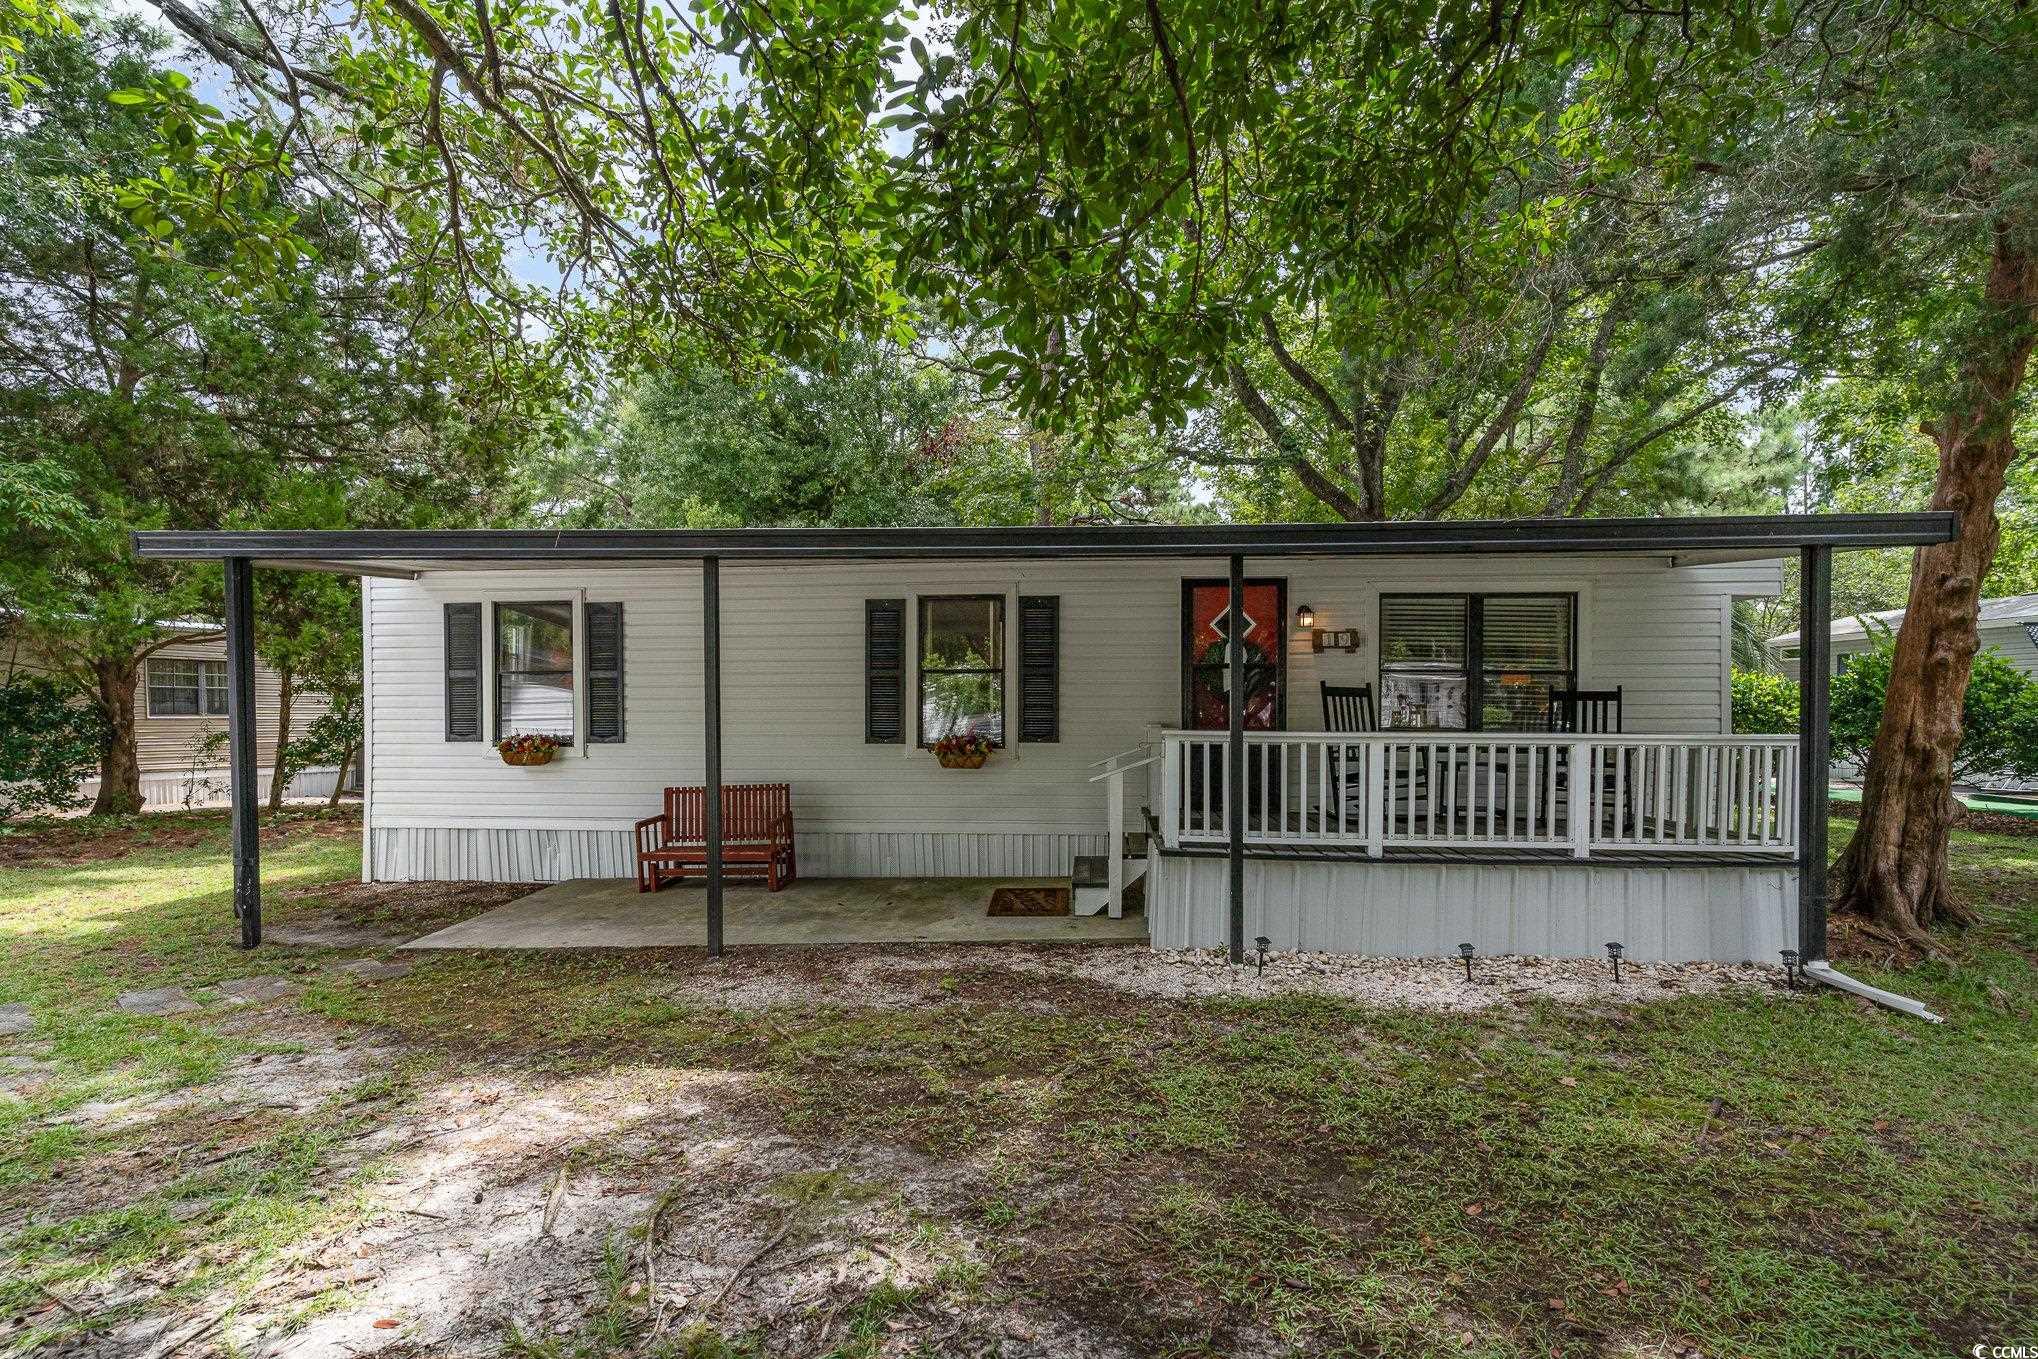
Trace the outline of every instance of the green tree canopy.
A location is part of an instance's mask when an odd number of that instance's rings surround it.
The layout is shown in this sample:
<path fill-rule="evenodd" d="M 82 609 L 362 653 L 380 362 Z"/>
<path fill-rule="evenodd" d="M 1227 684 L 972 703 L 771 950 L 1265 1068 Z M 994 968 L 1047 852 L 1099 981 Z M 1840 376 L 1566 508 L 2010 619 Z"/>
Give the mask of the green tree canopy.
<path fill-rule="evenodd" d="M 140 237 L 112 200 L 112 186 L 154 174 L 163 162 L 149 116 L 109 97 L 156 73 L 161 40 L 140 23 L 79 13 L 80 31 L 31 38 L 21 67 L 37 82 L 24 108 L 0 128 L 0 434 L 8 452 L 0 482 L 0 606 L 31 631 L 52 665 L 95 699 L 113 735 L 101 802 L 112 810 L 135 796 L 131 733 L 133 688 L 141 658 L 167 640 L 161 620 L 217 614 L 217 573 L 133 558 L 127 535 L 138 528 L 235 526 L 285 514 L 304 486 L 361 522 L 409 523 L 482 512 L 506 480 L 513 450 L 557 391 L 550 365 L 524 348 L 491 350 L 455 317 L 429 313 L 345 202 L 292 185 L 299 231 L 317 247 L 259 291 L 220 288 L 237 247 L 219 233 L 190 235 L 172 255 Z"/>
<path fill-rule="evenodd" d="M 810 365 L 782 366 L 763 374 L 734 372 L 719 362 L 699 360 L 635 380 L 599 415 L 590 431 L 540 460 L 537 494 L 569 524 L 642 526 L 873 525 L 1056 522 L 1128 518 L 1173 518 L 1193 512 L 1166 448 L 1135 436 L 1104 450 L 1041 430 L 976 395 L 973 382 L 888 344 L 845 341 Z"/>

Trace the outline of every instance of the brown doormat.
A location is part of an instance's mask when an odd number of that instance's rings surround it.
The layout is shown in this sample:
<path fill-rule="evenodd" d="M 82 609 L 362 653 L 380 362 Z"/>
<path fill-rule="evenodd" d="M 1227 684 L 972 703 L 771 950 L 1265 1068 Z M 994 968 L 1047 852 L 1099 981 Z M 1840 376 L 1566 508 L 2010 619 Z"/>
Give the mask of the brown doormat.
<path fill-rule="evenodd" d="M 988 912 L 989 916 L 1045 916 L 1066 915 L 1070 914 L 1070 888 L 1058 886 L 1000 886 L 992 892 Z"/>

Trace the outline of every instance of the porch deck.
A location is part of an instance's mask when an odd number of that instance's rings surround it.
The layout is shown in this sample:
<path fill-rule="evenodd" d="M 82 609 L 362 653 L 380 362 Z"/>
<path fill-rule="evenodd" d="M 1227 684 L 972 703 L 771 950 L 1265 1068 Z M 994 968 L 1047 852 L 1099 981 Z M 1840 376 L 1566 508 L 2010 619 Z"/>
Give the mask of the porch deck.
<path fill-rule="evenodd" d="M 730 946 L 765 945 L 804 947 L 856 944 L 964 943 L 1145 943 L 1149 932 L 1144 916 L 989 916 L 991 890 L 1002 885 L 1066 885 L 1067 878 L 847 878 L 799 880 L 777 893 L 747 883 L 725 887 L 725 940 Z M 631 879 L 589 879 L 560 882 L 485 914 L 404 944 L 405 949 L 561 949 L 706 947 L 705 892 L 698 886 L 673 886 L 656 893 L 640 893 Z"/>

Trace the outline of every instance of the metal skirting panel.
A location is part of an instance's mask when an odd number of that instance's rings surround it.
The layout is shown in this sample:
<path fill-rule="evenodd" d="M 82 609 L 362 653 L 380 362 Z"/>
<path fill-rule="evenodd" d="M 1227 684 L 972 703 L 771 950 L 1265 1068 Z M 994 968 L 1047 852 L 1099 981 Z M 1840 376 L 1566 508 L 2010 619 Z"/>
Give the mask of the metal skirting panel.
<path fill-rule="evenodd" d="M 1794 942 L 1797 874 L 1794 867 L 1321 862 L 1248 861 L 1246 865 L 1246 937 L 1268 936 L 1273 948 L 1383 956 L 1441 956 L 1468 940 L 1483 954 L 1603 958 L 1605 942 L 1620 941 L 1631 958 L 1652 961 L 1772 962 Z M 1224 859 L 1155 854 L 1150 861 L 1146 907 L 1155 949 L 1222 948 L 1228 937 L 1227 863 Z"/>
<path fill-rule="evenodd" d="M 628 831 L 544 829 L 372 827 L 370 853 L 373 881 L 446 881 L 553 882 L 581 878 L 617 878 L 634 876 L 633 851 Z"/>
<path fill-rule="evenodd" d="M 377 827 L 370 831 L 373 881 L 455 880 L 552 882 L 577 878 L 634 876 L 633 849 L 628 831 L 538 829 Z M 1104 853 L 1106 835 L 893 832 L 800 834 L 797 838 L 800 873 L 812 877 L 1034 877 L 1068 875 L 1076 855 Z"/>
<path fill-rule="evenodd" d="M 166 772 L 142 772 L 140 782 L 144 808 L 169 809 L 223 806 L 229 802 L 228 776 L 224 767 Z M 330 794 L 338 772 L 336 766 L 303 771 L 293 778 L 285 793 L 290 798 L 323 798 Z M 256 771 L 257 795 L 266 799 L 271 771 L 266 767 Z M 80 785 L 79 796 L 88 799 L 97 795 L 98 779 L 92 778 Z M 349 778 L 354 791 L 358 791 L 358 779 Z"/>
<path fill-rule="evenodd" d="M 1016 833 L 889 832 L 800 834 L 797 838 L 800 872 L 819 877 L 1022 877 L 1059 876 L 1071 873 L 1076 855 L 1104 854 L 1108 836 L 1098 834 Z"/>

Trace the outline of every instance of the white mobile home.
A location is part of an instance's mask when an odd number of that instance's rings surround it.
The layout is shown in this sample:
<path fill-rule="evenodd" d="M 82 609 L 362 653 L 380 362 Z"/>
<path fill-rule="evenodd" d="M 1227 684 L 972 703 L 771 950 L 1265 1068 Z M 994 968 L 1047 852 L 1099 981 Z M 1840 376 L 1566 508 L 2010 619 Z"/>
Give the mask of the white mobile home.
<path fill-rule="evenodd" d="M 132 718 L 143 805 L 152 808 L 221 805 L 230 796 L 225 743 L 227 647 L 218 623 L 178 619 L 155 624 L 165 639 L 144 659 L 132 699 Z M 258 660 L 255 677 L 257 779 L 266 789 L 279 740 L 280 675 Z M 16 673 L 47 674 L 52 667 L 25 633 L 0 619 L 0 682 Z M 329 765 L 303 769 L 292 777 L 286 794 L 295 799 L 328 797 L 342 771 Z M 330 706 L 323 695 L 298 688 L 293 697 L 290 730 L 282 742 L 298 737 Z M 88 799 L 97 795 L 99 780 L 95 776 L 81 784 L 78 795 Z M 349 771 L 349 789 L 359 786 Z"/>
<path fill-rule="evenodd" d="M 1103 862 L 1094 904 L 1118 913 L 1125 883 L 1143 878 L 1146 930 L 1155 947 L 1272 947 L 1430 955 L 1474 939 L 1482 952 L 1593 955 L 1614 938 L 1638 958 L 1763 959 L 1804 943 L 1807 877 L 1824 878 L 1823 736 L 1733 737 L 1728 674 L 1733 600 L 1775 593 L 1782 556 L 1801 553 L 1816 579 L 1835 548 L 1944 541 L 1950 515 L 1175 528 L 139 534 L 144 554 L 227 560 L 230 590 L 263 562 L 363 574 L 368 693 L 364 872 L 374 880 L 635 878 L 645 820 L 670 786 L 786 785 L 801 878 L 1071 878 L 1081 857 Z M 540 767 L 507 765 L 492 743 L 515 734 L 551 735 L 559 755 Z M 948 768 L 930 747 L 954 735 L 991 747 L 980 768 Z M 721 862 L 703 904 L 719 942 Z M 719 861 L 727 838 L 708 820 L 705 838 Z"/>
<path fill-rule="evenodd" d="M 2025 673 L 2038 678 L 2038 593 L 1980 600 L 1976 620 L 1980 649 L 1997 651 Z M 1829 673 L 1836 677 L 1845 671 L 1852 659 L 1874 649 L 1884 633 L 1892 634 L 1901 624 L 1906 610 L 1890 609 L 1834 619 L 1830 625 Z M 1795 630 L 1771 638 L 1770 646 L 1787 674 L 1801 673 L 1801 631 Z M 1998 773 L 1972 776 L 1971 782 L 1982 789 L 2023 793 L 2038 791 L 2038 783 Z M 1858 777 L 1861 771 L 1845 761 L 1835 767 L 1843 777 Z"/>
<path fill-rule="evenodd" d="M 1981 649 L 1995 648 L 2028 674 L 2038 675 L 2038 593 L 1980 600 L 1976 622 Z M 1834 673 L 1844 670 L 1851 657 L 1873 649 L 1881 632 L 1893 633 L 1901 624 L 1906 610 L 1892 609 L 1834 619 L 1830 625 L 1831 663 Z M 1793 630 L 1771 638 L 1770 645 L 1791 674 L 1799 668 L 1800 631 Z"/>

